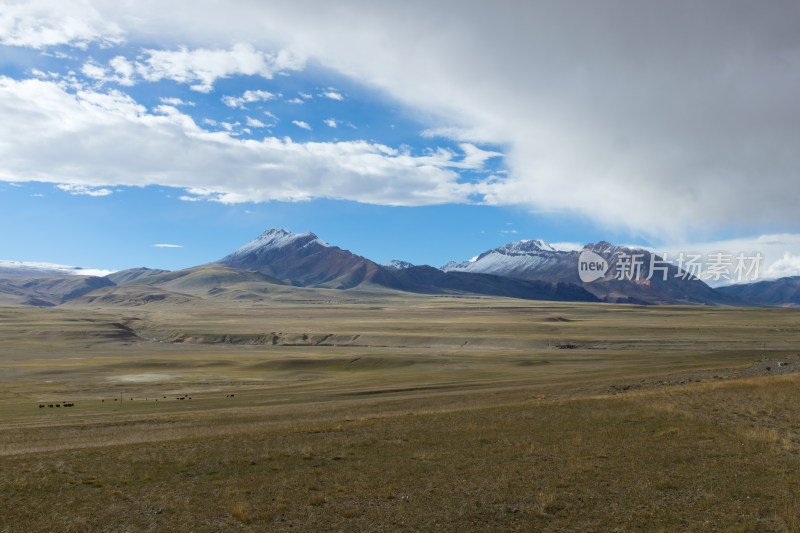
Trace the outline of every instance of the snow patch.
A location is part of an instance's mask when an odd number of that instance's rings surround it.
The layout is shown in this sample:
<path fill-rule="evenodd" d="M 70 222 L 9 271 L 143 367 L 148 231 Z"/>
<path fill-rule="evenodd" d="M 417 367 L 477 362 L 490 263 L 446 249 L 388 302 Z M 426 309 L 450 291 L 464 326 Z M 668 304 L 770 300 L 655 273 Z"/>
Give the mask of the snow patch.
<path fill-rule="evenodd" d="M 106 276 L 116 271 L 70 266 L 44 262 L 24 262 L 8 260 L 0 260 L 0 271 L 9 271 L 23 275 L 65 275 L 88 276 Z"/>
<path fill-rule="evenodd" d="M 313 243 L 326 247 L 331 247 L 312 233 L 308 232 L 300 234 L 296 234 L 283 229 L 270 229 L 255 239 L 244 245 L 233 252 L 227 257 L 234 258 L 244 256 L 257 250 L 262 251 L 280 249 L 290 245 L 299 240 L 308 240 L 303 246 L 307 246 Z"/>
<path fill-rule="evenodd" d="M 397 270 L 401 270 L 409 268 L 416 266 L 409 262 L 404 261 L 400 260 L 391 260 L 381 264 L 381 266 Z"/>
<path fill-rule="evenodd" d="M 446 272 L 454 271 L 506 275 L 513 272 L 530 272 L 547 266 L 551 266 L 562 259 L 563 254 L 569 253 L 557 250 L 543 240 L 538 239 L 534 240 L 523 240 L 507 244 L 474 257 L 467 262 L 456 262 L 452 261 L 440 268 Z"/>

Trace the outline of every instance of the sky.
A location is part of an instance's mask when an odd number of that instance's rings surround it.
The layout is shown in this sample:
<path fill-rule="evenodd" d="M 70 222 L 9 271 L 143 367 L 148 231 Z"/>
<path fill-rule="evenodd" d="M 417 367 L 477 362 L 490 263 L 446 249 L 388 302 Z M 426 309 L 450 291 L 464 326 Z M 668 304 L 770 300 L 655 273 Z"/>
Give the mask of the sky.
<path fill-rule="evenodd" d="M 39 261 L 112 270 L 142 266 L 175 270 L 215 261 L 270 228 L 314 233 L 327 242 L 379 262 L 397 259 L 440 267 L 515 240 L 542 239 L 564 249 L 602 240 L 667 252 L 758 252 L 764 256 L 762 277 L 800 274 L 800 36 L 800 4 L 793 1 L 630 1 L 490 2 L 240 1 L 0 0 L 0 260 Z"/>

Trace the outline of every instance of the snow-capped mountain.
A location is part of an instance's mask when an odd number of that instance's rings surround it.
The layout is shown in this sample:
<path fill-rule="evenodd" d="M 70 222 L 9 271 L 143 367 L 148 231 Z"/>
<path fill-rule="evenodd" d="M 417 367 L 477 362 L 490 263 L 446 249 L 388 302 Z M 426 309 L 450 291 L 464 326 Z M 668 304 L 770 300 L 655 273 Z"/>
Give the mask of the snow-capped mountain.
<path fill-rule="evenodd" d="M 298 234 L 292 233 L 284 229 L 270 229 L 217 262 L 237 268 L 257 271 L 295 285 L 311 285 L 334 288 L 350 288 L 369 280 L 382 269 L 375 263 L 365 258 L 326 243 L 310 232 Z"/>
<path fill-rule="evenodd" d="M 219 295 L 221 288 L 236 297 L 259 298 L 259 284 L 289 284 L 297 286 L 342 289 L 394 290 L 430 294 L 474 294 L 554 301 L 598 301 L 649 304 L 742 304 L 735 296 L 718 292 L 647 250 L 616 246 L 604 241 L 584 246 L 582 250 L 562 250 L 539 239 L 513 242 L 485 252 L 468 261 L 448 263 L 440 269 L 395 260 L 382 265 L 327 243 L 311 232 L 295 234 L 283 229 L 270 229 L 216 262 L 226 266 L 211 264 L 172 273 L 139 268 L 102 276 L 84 276 L 92 270 L 48 264 L 29 264 L 10 261 L 0 261 L 0 301 L 13 305 L 58 305 L 94 291 L 122 285 L 184 290 L 188 287 L 198 295 Z M 631 278 L 619 275 L 626 265 L 626 259 L 636 256 L 644 272 Z M 578 265 L 587 262 L 586 256 L 602 267 L 587 277 Z M 647 276 L 646 268 L 659 264 L 657 276 Z"/>
<path fill-rule="evenodd" d="M 463 292 L 534 299 L 578 301 L 596 301 L 595 297 L 578 285 L 536 280 L 522 280 L 482 273 L 462 272 L 445 272 L 429 266 L 414 266 L 409 263 L 396 261 L 387 266 L 381 266 L 365 258 L 326 243 L 312 233 L 294 234 L 287 231 L 272 229 L 217 262 L 237 268 L 258 271 L 294 285 L 345 289 L 355 287 L 376 287 L 419 293 L 454 293 Z"/>
<path fill-rule="evenodd" d="M 53 263 L 37 262 L 25 262 L 4 260 L 0 260 L 0 274 L 12 276 L 40 276 L 63 275 L 86 276 L 104 276 L 112 273 L 114 271 L 62 265 Z"/>
<path fill-rule="evenodd" d="M 415 265 L 409 262 L 394 259 L 387 262 L 381 264 L 383 267 L 396 270 L 402 270 L 414 267 Z"/>
<path fill-rule="evenodd" d="M 239 260 L 253 254 L 265 254 L 272 250 L 277 250 L 291 246 L 295 248 L 312 246 L 331 247 L 315 235 L 309 232 L 298 234 L 292 233 L 284 229 L 270 229 L 262 234 L 258 237 L 239 248 L 227 256 L 222 262 Z"/>
<path fill-rule="evenodd" d="M 468 261 L 447 263 L 441 270 L 448 272 L 466 272 L 490 274 L 518 279 L 579 284 L 600 299 L 611 302 L 650 303 L 700 303 L 715 304 L 732 302 L 732 298 L 716 292 L 701 281 L 689 276 L 681 276 L 681 270 L 676 266 L 667 264 L 658 256 L 646 250 L 613 245 L 604 241 L 588 244 L 580 251 L 561 251 L 540 240 L 529 240 L 510 243 L 483 253 Z M 591 252 L 605 260 L 607 268 L 601 277 L 591 282 L 583 283 L 579 275 L 579 259 L 584 251 Z M 641 275 L 625 279 L 619 275 L 625 257 L 630 258 L 636 257 L 642 264 Z M 665 269 L 664 275 L 648 276 L 650 264 L 656 264 Z"/>
<path fill-rule="evenodd" d="M 533 271 L 537 273 L 537 279 L 543 279 L 544 275 L 553 270 L 559 271 L 563 267 L 564 263 L 569 261 L 572 254 L 578 256 L 573 252 L 566 252 L 557 250 L 542 240 L 523 240 L 517 242 L 513 242 L 483 253 L 468 261 L 460 262 L 449 262 L 440 269 L 446 272 L 461 272 L 484 273 L 528 279 Z M 577 282 L 577 270 L 574 277 L 568 281 Z M 558 281 L 566 281 L 565 278 Z"/>

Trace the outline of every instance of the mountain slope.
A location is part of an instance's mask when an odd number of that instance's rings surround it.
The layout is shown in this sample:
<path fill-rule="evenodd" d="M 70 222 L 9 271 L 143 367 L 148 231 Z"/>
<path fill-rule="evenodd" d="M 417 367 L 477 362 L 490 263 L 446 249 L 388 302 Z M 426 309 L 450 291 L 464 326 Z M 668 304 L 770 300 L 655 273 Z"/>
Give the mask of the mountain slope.
<path fill-rule="evenodd" d="M 141 283 L 178 293 L 219 300 L 259 300 L 277 286 L 285 285 L 282 281 L 256 271 L 239 269 L 225 265 L 217 264 L 212 264 L 193 268 L 159 274 L 142 279 Z"/>
<path fill-rule="evenodd" d="M 342 289 L 351 288 L 370 280 L 381 269 L 379 265 L 365 258 L 326 243 L 312 233 L 294 234 L 282 229 L 271 229 L 217 262 L 240 269 L 254 270 L 294 285 L 323 287 Z"/>
<path fill-rule="evenodd" d="M 68 275 L 59 274 L 51 276 L 28 278 L 20 278 L 13 276 L 0 281 L 0 305 L 20 305 L 45 307 L 58 305 L 81 296 L 97 289 L 114 285 L 104 277 Z"/>
<path fill-rule="evenodd" d="M 167 270 L 153 269 L 142 267 L 140 268 L 133 268 L 115 272 L 105 276 L 109 280 L 116 285 L 121 285 L 134 282 L 135 281 L 140 281 L 149 277 L 167 273 Z"/>
<path fill-rule="evenodd" d="M 138 306 L 155 303 L 164 304 L 184 304 L 199 300 L 196 296 L 168 291 L 154 286 L 131 283 L 118 286 L 109 286 L 96 290 L 64 303 L 64 307 L 92 307 L 96 308 L 111 307 L 127 307 Z"/>
<path fill-rule="evenodd" d="M 515 279 L 496 275 L 465 272 L 447 272 L 428 266 L 413 266 L 394 272 L 392 278 L 385 283 L 392 288 L 409 292 L 437 294 L 438 293 L 468 293 L 536 300 L 559 301 L 575 301 L 592 302 L 599 301 L 596 297 L 578 285 L 566 283 Z"/>
<path fill-rule="evenodd" d="M 510 243 L 483 253 L 468 262 L 450 262 L 441 268 L 448 272 L 486 273 L 519 279 L 578 284 L 604 301 L 619 303 L 656 304 L 737 304 L 736 300 L 732 297 L 715 291 L 693 276 L 685 276 L 677 266 L 666 263 L 658 256 L 646 250 L 616 246 L 604 241 L 587 245 L 580 251 L 558 251 L 541 240 Z M 582 282 L 579 273 L 580 254 L 585 251 L 595 254 L 604 260 L 607 268 L 602 276 L 591 282 Z M 634 261 L 642 266 L 637 272 L 628 268 Z"/>
<path fill-rule="evenodd" d="M 547 299 L 577 301 L 596 301 L 595 297 L 579 286 L 536 280 L 521 280 L 481 273 L 464 272 L 450 273 L 426 266 L 412 266 L 407 263 L 394 262 L 389 266 L 381 266 L 367 259 L 326 243 L 312 233 L 294 234 L 285 230 L 271 229 L 222 259 L 219 263 L 234 267 L 258 271 L 299 286 L 345 289 L 357 287 L 366 288 L 385 288 L 403 291 L 430 294 L 455 293 L 469 293 L 533 299 Z"/>
<path fill-rule="evenodd" d="M 753 283 L 732 285 L 716 288 L 718 292 L 743 301 L 750 305 L 800 307 L 800 276 L 780 278 L 776 280 L 767 280 Z"/>

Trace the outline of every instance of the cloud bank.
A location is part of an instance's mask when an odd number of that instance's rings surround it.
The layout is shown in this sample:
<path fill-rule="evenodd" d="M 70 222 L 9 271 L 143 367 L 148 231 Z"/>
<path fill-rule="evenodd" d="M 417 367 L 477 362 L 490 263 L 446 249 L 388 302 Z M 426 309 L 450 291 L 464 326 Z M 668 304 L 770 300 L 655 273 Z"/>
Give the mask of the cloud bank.
<path fill-rule="evenodd" d="M 120 91 L 103 93 L 84 88 L 73 93 L 58 82 L 34 79 L 18 80 L 0 76 L 0 112 L 14 128 L 0 128 L 0 179 L 11 181 L 32 180 L 59 183 L 61 189 L 72 194 L 104 195 L 112 192 L 105 185 L 141 186 L 155 184 L 184 188 L 190 193 L 186 199 L 208 199 L 227 203 L 307 200 L 317 197 L 339 198 L 386 205 L 426 205 L 450 202 L 464 202 L 477 191 L 477 185 L 460 183 L 456 168 L 474 168 L 483 162 L 476 147 L 466 148 L 462 158 L 448 151 L 419 157 L 381 144 L 362 141 L 297 143 L 288 138 L 237 139 L 225 131 L 209 133 L 172 105 L 160 105 L 153 113 Z M 303 129 L 309 124 L 295 121 Z"/>
<path fill-rule="evenodd" d="M 603 225 L 670 239 L 725 227 L 761 224 L 784 231 L 797 231 L 796 207 L 800 202 L 800 122 L 800 4 L 789 0 L 772 1 L 767 8 L 754 2 L 619 2 L 614 0 L 512 3 L 500 7 L 484 2 L 241 2 L 234 8 L 202 0 L 124 3 L 105 1 L 10 3 L 0 16 L 2 43 L 37 48 L 58 44 L 159 42 L 163 48 L 148 47 L 136 58 L 87 65 L 85 74 L 100 80 L 113 76 L 120 84 L 169 79 L 190 84 L 195 91 L 208 92 L 219 78 L 241 73 L 268 77 L 280 71 L 301 68 L 307 57 L 382 92 L 429 117 L 426 133 L 467 143 L 503 146 L 509 174 L 466 185 L 459 182 L 455 161 L 439 156 L 424 160 L 372 142 L 298 144 L 280 139 L 246 142 L 202 131 L 184 115 L 167 105 L 155 114 L 112 92 L 70 94 L 44 82 L 2 80 L 0 107 L 8 118 L 33 120 L 20 137 L 4 132 L 2 178 L 9 180 L 41 179 L 87 186 L 158 183 L 189 188 L 197 195 L 228 201 L 329 197 L 403 205 L 472 201 L 578 213 Z M 41 130 L 51 137 L 46 161 L 32 168 L 33 154 L 42 154 Z M 483 156 L 467 149 L 459 164 L 472 167 Z M 341 100 L 341 93 L 323 88 L 322 96 Z M 221 169 L 234 160 L 237 174 Z"/>

